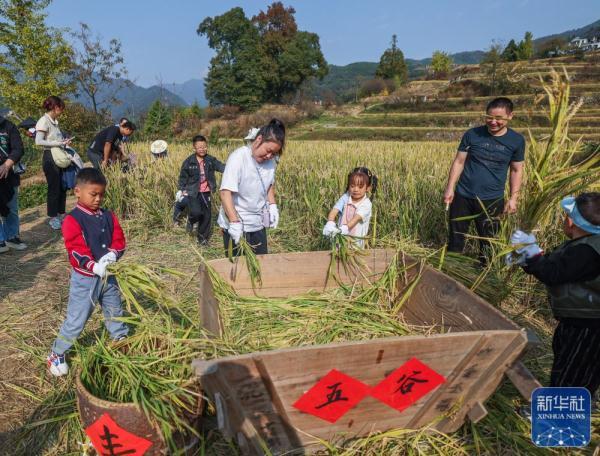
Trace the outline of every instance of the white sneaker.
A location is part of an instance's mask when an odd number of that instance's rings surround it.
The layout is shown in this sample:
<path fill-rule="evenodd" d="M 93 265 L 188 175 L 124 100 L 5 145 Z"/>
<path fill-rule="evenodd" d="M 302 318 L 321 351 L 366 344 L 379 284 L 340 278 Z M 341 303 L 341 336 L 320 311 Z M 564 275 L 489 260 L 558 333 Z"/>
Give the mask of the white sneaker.
<path fill-rule="evenodd" d="M 9 249 L 9 248 L 5 242 L 0 242 L 0 253 L 4 253 L 10 250 Z"/>
<path fill-rule="evenodd" d="M 49 224 L 52 229 L 56 230 L 60 230 L 61 228 L 61 221 L 58 217 L 54 217 L 49 220 Z"/>
<path fill-rule="evenodd" d="M 52 375 L 57 377 L 62 376 L 68 374 L 69 368 L 64 355 L 59 355 L 53 352 L 47 357 L 47 363 L 49 370 Z"/>
<path fill-rule="evenodd" d="M 7 246 L 13 249 L 18 250 L 24 250 L 28 247 L 27 246 L 24 242 L 21 241 L 19 237 L 15 236 L 15 237 L 6 241 Z"/>

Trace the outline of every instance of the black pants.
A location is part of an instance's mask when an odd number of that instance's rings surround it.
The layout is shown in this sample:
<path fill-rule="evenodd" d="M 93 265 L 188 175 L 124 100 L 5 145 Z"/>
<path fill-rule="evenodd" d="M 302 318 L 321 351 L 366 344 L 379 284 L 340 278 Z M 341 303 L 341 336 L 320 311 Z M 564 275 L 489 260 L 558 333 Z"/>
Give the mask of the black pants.
<path fill-rule="evenodd" d="M 264 227 L 263 229 L 255 232 L 245 232 L 244 237 L 252 247 L 255 254 L 268 254 L 267 237 L 266 229 Z M 224 243 L 225 255 L 228 256 L 229 252 L 229 243 L 231 239 L 229 233 L 225 230 L 223 230 L 223 239 Z M 233 252 L 234 256 L 240 255 L 239 249 L 237 248 L 237 244 L 234 243 L 233 248 Z"/>
<path fill-rule="evenodd" d="M 197 231 L 197 238 L 199 243 L 204 244 L 208 243 L 212 231 L 211 220 L 211 195 L 209 191 L 204 193 L 200 193 L 195 197 L 188 197 L 189 214 L 188 219 L 188 226 L 192 226 L 196 223 L 198 224 Z"/>
<path fill-rule="evenodd" d="M 100 169 L 100 165 L 103 159 L 103 157 L 90 149 L 88 149 L 87 154 L 88 158 L 91 162 L 94 168 L 96 169 Z"/>
<path fill-rule="evenodd" d="M 180 201 L 176 201 L 174 205 L 173 218 L 173 222 L 178 222 L 181 215 L 185 210 L 188 206 L 189 202 L 189 198 L 186 196 Z"/>
<path fill-rule="evenodd" d="M 496 236 L 499 230 L 500 223 L 497 217 L 502 213 L 504 206 L 504 202 L 503 198 L 492 200 L 481 200 L 467 198 L 456 193 L 449 211 L 449 230 L 448 251 L 462 253 L 465 243 L 465 234 L 469 232 L 470 222 L 474 221 L 478 236 L 491 238 Z M 479 240 L 479 257 L 481 262 L 485 263 L 489 250 L 490 245 L 488 241 L 484 240 Z M 469 218 L 466 220 L 455 220 L 460 218 Z"/>
<path fill-rule="evenodd" d="M 559 322 L 553 337 L 552 347 L 554 356 L 550 386 L 557 387 L 584 387 L 589 390 L 592 398 L 600 385 L 600 328 L 585 328 Z"/>
<path fill-rule="evenodd" d="M 47 196 L 47 215 L 50 217 L 56 217 L 57 215 L 65 213 L 66 197 L 66 191 L 62 185 L 62 171 L 54 162 L 50 150 L 44 150 L 42 161 L 42 166 L 46 179 L 48 187 Z"/>

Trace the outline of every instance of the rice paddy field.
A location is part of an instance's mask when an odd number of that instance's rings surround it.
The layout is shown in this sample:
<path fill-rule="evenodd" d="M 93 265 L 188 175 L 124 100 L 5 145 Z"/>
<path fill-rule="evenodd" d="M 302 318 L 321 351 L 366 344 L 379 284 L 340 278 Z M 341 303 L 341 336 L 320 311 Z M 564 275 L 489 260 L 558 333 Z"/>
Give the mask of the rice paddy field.
<path fill-rule="evenodd" d="M 64 314 L 68 293 L 69 268 L 60 235 L 48 229 L 40 206 L 23 213 L 23 239 L 31 245 L 26 254 L 6 253 L 0 260 L 1 285 L 0 290 L 0 343 L 3 368 L 0 372 L 0 454 L 28 455 L 91 454 L 76 410 L 74 391 L 75 372 L 80 371 L 88 389 L 104 399 L 136 402 L 168 438 L 178 431 L 197 433 L 200 440 L 197 454 L 238 455 L 238 448 L 218 432 L 212 403 L 205 410 L 202 428 L 189 430 L 181 417 L 192 410 L 201 393 L 191 378 L 191 361 L 267 349 L 398 335 L 427 333 L 427 328 L 411 328 L 398 320 L 389 304 L 392 279 L 363 290 L 334 289 L 322 295 L 273 300 L 237 297 L 219 281 L 214 282 L 225 320 L 225 334 L 217 340 L 206 337 L 199 315 L 197 270 L 204 261 L 225 256 L 217 227 L 208 247 L 199 247 L 183 228 L 172 225 L 171 216 L 180 164 L 191 152 L 191 144 L 172 143 L 166 160 L 152 161 L 148 143 L 131 144 L 138 164 L 127 174 L 113 168 L 107 171 L 109 185 L 104 205 L 120 215 L 129 244 L 125 258 L 112 270 L 121 286 L 132 336 L 121 342 L 111 343 L 102 329 L 101 315 L 96 312 L 70 356 L 71 374 L 63 378 L 49 378 L 44 361 Z M 582 161 L 575 142 L 568 141 L 563 123 L 553 136 L 529 148 L 527 167 L 542 178 L 525 182 L 520 213 L 504 217 L 495 255 L 485 270 L 473 259 L 477 240 L 470 238 L 465 256 L 446 254 L 446 211 L 441 197 L 457 143 L 436 141 L 399 142 L 389 141 L 289 141 L 277 169 L 276 192 L 281 215 L 279 228 L 269 231 L 270 253 L 330 249 L 330 242 L 320 234 L 328 212 L 344 189 L 347 172 L 357 165 L 369 167 L 379 178 L 368 246 L 394 248 L 420 258 L 471 288 L 520 325 L 535 331 L 542 343 L 523 360 L 541 382 L 547 385 L 552 358 L 550 340 L 554 325 L 542 287 L 518 269 L 508 269 L 502 258 L 510 232 L 519 225 L 535 230 L 543 247 L 550 248 L 562 241 L 561 215 L 556 202 L 565 191 L 599 188 L 595 169 L 571 168 Z M 477 424 L 467 422 L 460 430 L 447 436 L 431 429 L 398 429 L 360 439 L 326 443 L 321 455 L 435 455 L 592 454 L 600 441 L 600 413 L 593 413 L 593 441 L 586 449 L 564 451 L 538 448 L 531 444 L 529 422 L 516 412 L 526 403 L 506 380 L 485 404 L 490 414 Z M 230 141 L 211 147 L 209 152 L 222 160 L 242 142 Z M 565 110 L 554 114 L 566 123 L 569 113 Z M 545 164 L 539 157 L 554 158 Z"/>

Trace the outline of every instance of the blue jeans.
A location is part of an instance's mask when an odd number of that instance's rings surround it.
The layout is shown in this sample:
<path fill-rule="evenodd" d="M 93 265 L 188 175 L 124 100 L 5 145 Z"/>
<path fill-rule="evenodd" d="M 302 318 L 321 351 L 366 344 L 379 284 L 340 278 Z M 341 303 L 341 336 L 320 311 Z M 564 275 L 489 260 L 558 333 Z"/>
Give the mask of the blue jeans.
<path fill-rule="evenodd" d="M 72 345 L 83 330 L 86 323 L 94 309 L 96 301 L 100 304 L 103 312 L 105 325 L 111 337 L 117 339 L 128 334 L 128 327 L 122 322 L 114 319 L 123 316 L 120 293 L 115 277 L 110 275 L 105 285 L 103 280 L 96 276 L 92 277 L 85 276 L 72 270 L 66 317 L 52 348 L 53 352 L 59 355 L 64 354 Z"/>
<path fill-rule="evenodd" d="M 19 234 L 19 226 L 18 203 L 18 191 L 19 187 L 14 187 L 14 195 L 10 202 L 8 203 L 8 207 L 10 211 L 6 217 L 0 217 L 0 243 L 18 236 Z"/>

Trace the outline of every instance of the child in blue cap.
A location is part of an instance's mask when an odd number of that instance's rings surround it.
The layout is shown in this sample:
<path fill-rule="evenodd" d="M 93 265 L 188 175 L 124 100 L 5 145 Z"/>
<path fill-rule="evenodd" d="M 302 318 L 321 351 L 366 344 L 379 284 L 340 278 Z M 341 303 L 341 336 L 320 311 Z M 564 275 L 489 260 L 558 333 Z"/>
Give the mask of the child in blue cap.
<path fill-rule="evenodd" d="M 568 197 L 562 200 L 561 205 L 565 212 L 564 231 L 569 239 L 552 252 L 545 254 L 539 246 L 534 235 L 515 230 L 511 238 L 511 244 L 522 246 L 516 250 L 517 258 L 516 263 L 523 267 L 525 272 L 534 276 L 546 285 L 553 314 L 558 321 L 552 344 L 554 357 L 550 385 L 554 387 L 586 387 L 593 397 L 600 384 L 600 192 L 583 193 L 576 198 Z"/>

